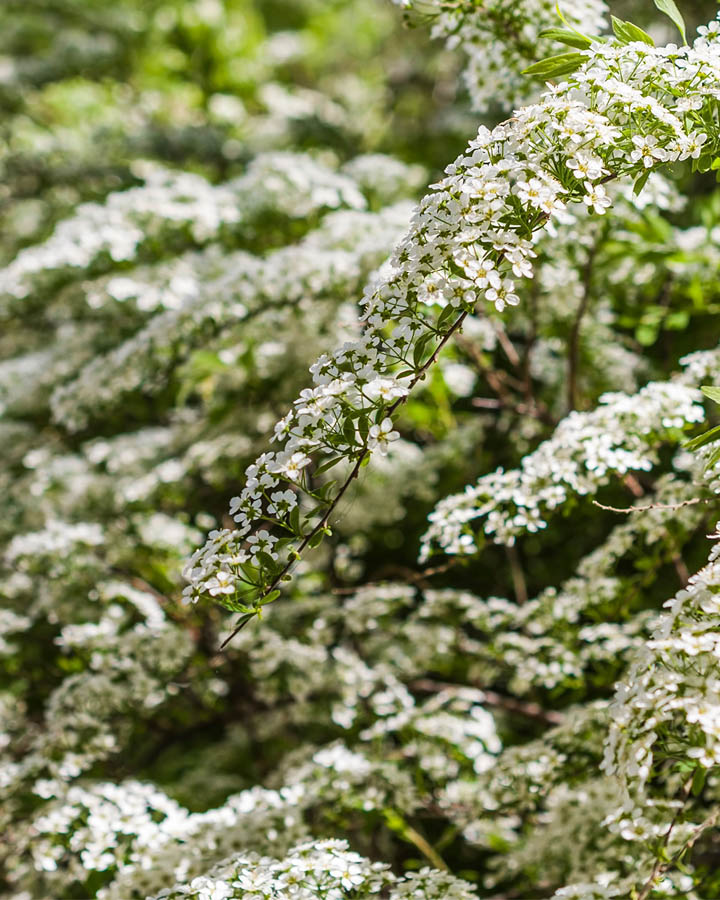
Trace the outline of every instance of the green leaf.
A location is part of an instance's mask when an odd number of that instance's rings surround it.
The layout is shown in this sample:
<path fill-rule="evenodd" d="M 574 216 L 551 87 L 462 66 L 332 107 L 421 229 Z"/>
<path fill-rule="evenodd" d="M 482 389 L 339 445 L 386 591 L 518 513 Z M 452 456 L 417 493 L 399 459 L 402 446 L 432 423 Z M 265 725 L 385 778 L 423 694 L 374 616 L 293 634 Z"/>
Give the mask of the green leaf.
<path fill-rule="evenodd" d="M 678 29 L 685 44 L 687 44 L 686 31 L 684 20 L 674 0 L 654 0 L 656 8 L 669 17 L 674 23 Z"/>
<path fill-rule="evenodd" d="M 630 22 L 624 21 L 619 19 L 614 16 L 611 16 L 613 30 L 617 38 L 624 43 L 630 43 L 639 41 L 654 46 L 654 42 L 650 35 L 641 28 Z"/>
<path fill-rule="evenodd" d="M 269 553 L 262 551 L 257 551 L 255 555 L 262 568 L 271 572 L 273 572 L 278 568 L 278 564 Z"/>
<path fill-rule="evenodd" d="M 241 563 L 239 567 L 248 581 L 254 584 L 258 584 L 259 580 L 259 569 L 250 563 Z"/>
<path fill-rule="evenodd" d="M 257 610 L 253 610 L 246 613 L 239 621 L 235 626 L 235 630 L 239 630 L 245 627 L 257 614 Z"/>
<path fill-rule="evenodd" d="M 274 601 L 281 595 L 281 591 L 275 588 L 262 598 L 262 604 L 265 605 Z"/>
<path fill-rule="evenodd" d="M 413 351 L 413 363 L 415 368 L 419 368 L 427 346 L 430 341 L 434 336 L 432 332 L 426 332 L 425 334 L 421 335 L 415 344 Z"/>
<path fill-rule="evenodd" d="M 331 457 L 316 467 L 313 472 L 313 475 L 318 475 L 326 471 L 332 467 L 345 458 L 344 455 L 340 455 Z"/>
<path fill-rule="evenodd" d="M 685 444 L 686 449 L 690 451 L 694 451 L 708 444 L 720 439 L 720 426 L 715 426 L 715 427 L 707 431 L 700 435 L 688 440 Z"/>
<path fill-rule="evenodd" d="M 668 330 L 683 330 L 687 327 L 689 320 L 689 313 L 685 310 L 677 310 L 667 316 L 663 324 L 663 327 Z"/>
<path fill-rule="evenodd" d="M 649 347 L 654 344 L 658 335 L 658 328 L 654 325 L 643 323 L 638 326 L 635 331 L 635 339 L 643 346 Z"/>
<path fill-rule="evenodd" d="M 358 422 L 358 432 L 363 442 L 366 442 L 370 428 L 370 421 L 364 411 Z M 381 420 L 383 411 L 379 410 L 377 414 Z"/>
<path fill-rule="evenodd" d="M 313 549 L 317 547 L 323 540 L 325 536 L 325 531 L 321 529 L 315 534 L 312 537 L 309 541 L 308 544 L 309 549 Z"/>
<path fill-rule="evenodd" d="M 437 328 L 440 329 L 452 318 L 453 318 L 455 313 L 458 312 L 451 304 L 447 304 L 442 310 L 438 318 L 437 323 Z"/>
<path fill-rule="evenodd" d="M 298 504 L 291 511 L 289 517 L 289 524 L 291 529 L 293 533 L 299 536 L 301 535 L 300 520 L 300 509 Z"/>
<path fill-rule="evenodd" d="M 720 448 L 717 448 L 711 455 L 708 459 L 706 463 L 706 468 L 710 468 L 716 464 L 720 459 Z"/>
<path fill-rule="evenodd" d="M 564 25 L 572 32 L 581 37 L 588 37 L 580 32 L 567 20 L 560 7 L 560 3 L 556 2 L 555 6 L 556 14 Z M 587 38 L 589 40 L 599 42 L 604 42 L 604 39 L 597 37 Z"/>
<path fill-rule="evenodd" d="M 705 782 L 707 771 L 704 767 L 698 766 L 695 770 L 693 777 L 691 791 L 693 796 L 697 797 L 702 792 Z"/>
<path fill-rule="evenodd" d="M 356 442 L 356 433 L 355 424 L 351 418 L 347 417 L 343 424 L 342 433 L 349 446 L 354 446 Z"/>
<path fill-rule="evenodd" d="M 580 49 L 588 49 L 592 43 L 591 39 L 573 30 L 561 28 L 549 28 L 540 32 L 539 37 L 543 37 Z"/>
<path fill-rule="evenodd" d="M 651 172 L 652 171 L 648 168 L 638 177 L 634 183 L 633 188 L 633 194 L 638 195 L 644 187 L 647 182 Z"/>
<path fill-rule="evenodd" d="M 336 484 L 336 480 L 331 480 L 320 486 L 313 492 L 313 496 L 326 503 Z"/>
<path fill-rule="evenodd" d="M 700 388 L 704 395 L 715 402 L 720 404 L 720 387 L 713 386 L 709 386 L 705 385 Z"/>
<path fill-rule="evenodd" d="M 713 169 L 716 157 L 713 151 L 709 151 L 702 154 L 698 159 L 694 159 L 692 167 L 693 171 L 697 171 L 701 173 L 705 173 Z"/>
<path fill-rule="evenodd" d="M 583 53 L 576 52 L 562 54 L 546 58 L 534 64 L 523 70 L 521 74 L 544 80 L 570 74 L 578 69 L 581 65 L 587 61 L 587 56 Z"/>

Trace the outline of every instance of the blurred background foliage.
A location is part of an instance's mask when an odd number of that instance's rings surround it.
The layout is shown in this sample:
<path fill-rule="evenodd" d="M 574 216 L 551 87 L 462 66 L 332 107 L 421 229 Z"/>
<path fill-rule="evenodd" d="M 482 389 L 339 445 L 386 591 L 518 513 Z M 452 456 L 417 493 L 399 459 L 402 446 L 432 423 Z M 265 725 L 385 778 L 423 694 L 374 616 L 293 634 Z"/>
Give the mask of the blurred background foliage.
<path fill-rule="evenodd" d="M 415 200 L 463 148 L 480 123 L 459 81 L 463 57 L 430 40 L 425 23 L 383 0 L 3 0 L 0 13 L 0 261 L 8 265 L 24 247 L 41 242 L 80 205 L 143 184 L 148 162 L 199 175 L 216 185 L 242 176 L 260 152 L 299 151 L 335 171 L 362 154 L 385 154 L 409 166 L 394 199 L 370 178 L 364 188 L 366 208 L 376 212 L 393 199 Z M 273 425 L 308 379 L 307 367 L 342 334 L 336 310 L 293 321 L 279 348 L 267 348 L 269 334 L 289 322 L 268 318 L 249 328 L 237 325 L 164 359 L 167 370 L 157 391 L 139 383 L 72 429 L 50 413 L 50 389 L 73 379 L 87 362 L 132 338 L 152 317 L 140 308 L 92 307 L 80 301 L 105 274 L 135 271 L 136 261 L 106 261 L 95 270 L 60 276 L 50 291 L 0 311 L 0 359 L 11 360 L 56 346 L 66 369 L 29 374 L 30 391 L 6 402 L 0 533 L 6 538 L 41 527 L 51 508 L 81 522 L 90 510 L 112 536 L 110 552 L 68 573 L 50 566 L 53 604 L 92 590 L 99 571 L 118 573 L 169 598 L 167 612 L 194 641 L 189 673 L 200 683 L 219 676 L 228 692 L 182 692 L 152 714 L 128 722 L 123 753 L 96 762 L 93 777 L 152 779 L 193 810 L 220 804 L 230 792 L 259 783 L 299 740 L 322 743 L 338 732 L 330 722 L 287 723 L 267 737 L 244 728 L 265 702 L 255 698 L 245 650 L 218 656 L 215 648 L 229 621 L 216 609 L 186 609 L 178 603 L 181 564 L 197 538 L 214 522 L 225 522 L 227 502 Z M 552 313 L 534 325 L 520 312 L 508 316 L 508 336 L 523 347 L 539 326 L 546 354 L 541 370 L 526 377 L 534 383 L 535 413 L 528 415 L 524 388 L 501 346 L 484 336 L 456 344 L 401 413 L 400 430 L 412 451 L 397 467 L 369 473 L 337 520 L 333 539 L 309 563 L 300 591 L 343 590 L 368 580 L 414 578 L 419 538 L 436 501 L 499 465 L 514 466 L 568 411 L 564 353 L 574 328 L 575 316 Z M 678 243 L 678 231 L 696 227 L 715 240 L 720 232 L 720 196 L 713 178 L 680 168 L 670 179 L 687 204 L 669 209 L 629 209 L 598 237 L 593 289 L 612 330 L 588 333 L 579 345 L 581 375 L 572 406 L 591 409 L 601 393 L 668 376 L 684 353 L 716 344 L 720 286 L 712 240 Z M 570 575 L 579 559 L 606 536 L 617 519 L 585 506 L 553 525 L 552 534 L 528 535 L 511 559 L 503 548 L 487 548 L 482 558 L 435 578 L 434 586 L 468 587 L 485 596 L 516 596 L 518 557 L 523 571 L 523 592 L 531 596 Z M 5 675 L 37 721 L 48 695 L 84 662 L 56 651 L 57 618 L 37 618 L 23 654 L 8 661 Z M 279 248 L 296 244 L 328 217 L 325 207 L 307 216 L 260 216 L 251 229 L 222 236 L 223 253 L 243 249 L 263 258 Z M 122 474 L 128 485 L 167 460 L 183 459 L 181 475 L 158 476 L 156 487 L 140 501 L 116 496 L 118 440 L 147 428 L 168 429 L 148 456 Z M 557 706 L 608 695 L 622 661 L 606 660 L 589 680 L 529 691 L 529 699 Z M 627 578 L 647 586 L 643 604 L 662 603 L 675 576 L 671 555 L 628 561 Z M 92 489 L 81 503 L 62 467 L 38 488 L 36 472 L 52 457 L 97 460 Z M 137 518 L 159 513 L 183 525 L 183 541 L 147 540 Z M 142 263 L 157 265 L 203 245 L 186 235 L 148 247 Z M 613 13 L 663 34 L 651 2 L 613 4 Z M 431 821 L 425 827 L 444 845 L 453 868 L 476 876 L 466 851 Z M 610 334 L 633 362 L 614 372 L 599 350 Z M 416 859 L 417 847 L 382 834 L 384 858 Z M 704 553 L 702 521 L 684 539 L 690 572 Z M 193 466 L 187 460 L 193 446 L 227 438 L 227 449 Z M 511 744 L 534 736 L 536 724 L 509 718 L 502 734 Z M 692 27 L 713 17 L 715 3 L 683 3 L 683 12 Z M 620 483 L 607 491 L 606 500 L 623 505 L 633 499 Z M 289 613 L 290 628 L 311 628 L 312 614 L 298 625 Z M 512 110 L 495 110 L 484 122 L 491 124 Z M 371 824 L 363 826 L 368 847 L 376 840 Z M 39 448 L 47 455 L 30 465 L 28 454 Z M 382 254 L 359 272 L 362 277 L 382 261 Z M 491 389 L 498 377 L 506 382 L 497 397 Z M 463 679 L 461 664 L 444 676 Z M 363 278 L 357 277 L 352 296 L 360 296 Z"/>

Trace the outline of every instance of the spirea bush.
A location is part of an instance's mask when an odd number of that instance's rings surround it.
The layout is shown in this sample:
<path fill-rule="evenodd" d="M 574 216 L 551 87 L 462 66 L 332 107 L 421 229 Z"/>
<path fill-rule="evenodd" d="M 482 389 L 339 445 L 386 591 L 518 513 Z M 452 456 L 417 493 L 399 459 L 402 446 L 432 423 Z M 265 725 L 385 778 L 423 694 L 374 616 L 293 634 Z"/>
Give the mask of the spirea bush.
<path fill-rule="evenodd" d="M 711 7 L 599 2 L 392 0 L 279 4 L 271 0 L 7 1 L 0 10 L 0 222 L 0 669 L 0 897 L 16 900 L 304 900 L 373 897 L 424 900 L 717 900 L 720 896 L 720 428 L 716 427 L 720 357 L 720 24 Z"/>

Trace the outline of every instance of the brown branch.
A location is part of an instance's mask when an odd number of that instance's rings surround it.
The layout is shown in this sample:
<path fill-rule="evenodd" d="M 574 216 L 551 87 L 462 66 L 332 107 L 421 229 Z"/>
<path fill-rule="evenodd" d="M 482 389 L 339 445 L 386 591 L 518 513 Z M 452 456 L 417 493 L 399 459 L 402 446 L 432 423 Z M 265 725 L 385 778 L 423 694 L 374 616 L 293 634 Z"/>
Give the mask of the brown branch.
<path fill-rule="evenodd" d="M 497 708 L 535 720 L 551 726 L 563 725 L 565 721 L 565 715 L 561 712 L 554 710 L 545 710 L 539 704 L 523 701 L 500 694 L 492 690 L 459 684 L 438 681 L 428 678 L 421 678 L 412 681 L 408 685 L 411 689 L 428 693 L 439 693 L 446 690 L 458 692 L 474 692 L 477 696 L 477 702 L 483 705 Z"/>
<path fill-rule="evenodd" d="M 257 600 L 260 605 L 262 599 L 274 590 L 294 566 L 298 558 L 317 534 L 326 528 L 330 517 L 352 482 L 358 475 L 364 461 L 370 455 L 370 448 L 366 445 L 360 452 L 350 473 L 329 505 L 323 517 L 305 536 L 281 571 L 276 575 Z M 408 394 L 397 399 L 386 411 L 386 416 L 391 416 L 399 406 L 405 402 L 409 393 L 424 376 L 428 370 L 436 361 L 440 352 L 453 336 L 461 327 L 468 314 L 467 310 L 461 313 L 444 335 L 429 358 L 419 369 L 408 384 Z M 243 617 L 240 623 L 222 643 L 220 649 L 224 648 L 247 623 L 250 619 Z"/>
<path fill-rule="evenodd" d="M 503 324 L 494 319 L 491 319 L 491 324 L 498 340 L 509 362 L 515 367 L 520 367 L 521 363 L 521 359 L 515 347 L 504 328 Z"/>
<path fill-rule="evenodd" d="M 672 561 L 682 587 L 686 587 L 690 577 L 690 573 L 682 557 L 678 551 L 672 556 Z"/>
<path fill-rule="evenodd" d="M 593 246 L 590 250 L 583 270 L 582 295 L 580 303 L 573 322 L 568 345 L 567 403 L 568 412 L 577 408 L 577 394 L 578 388 L 577 383 L 579 363 L 580 332 L 582 320 L 588 308 L 591 294 L 591 285 L 594 262 L 598 246 Z"/>
<path fill-rule="evenodd" d="M 383 567 L 378 574 L 396 572 L 404 581 L 424 587 L 429 577 L 446 572 L 455 566 L 464 561 L 464 557 L 455 557 L 443 564 L 416 571 L 404 566 Z M 355 594 L 362 589 L 389 583 L 387 578 L 377 577 L 375 579 L 365 582 L 361 585 L 342 587 L 332 589 L 331 593 L 338 596 Z"/>
<path fill-rule="evenodd" d="M 653 889 L 659 877 L 676 865 L 687 851 L 692 848 L 705 830 L 717 824 L 720 817 L 720 807 L 717 807 L 700 825 L 695 828 L 688 839 L 669 861 L 663 861 L 658 857 L 648 878 L 640 892 L 637 896 L 637 900 L 646 900 Z M 671 835 L 684 809 L 691 792 L 693 779 L 691 778 L 684 786 L 681 802 L 664 836 L 660 850 L 667 848 Z"/>
<path fill-rule="evenodd" d="M 694 498 L 675 504 L 650 504 L 642 506 L 636 506 L 623 508 L 619 508 L 602 504 L 595 500 L 590 501 L 596 506 L 604 510 L 618 513 L 627 514 L 638 512 L 643 512 L 657 509 L 664 510 L 675 510 L 700 503 L 708 503 L 717 499 L 715 496 L 708 498 Z"/>
<path fill-rule="evenodd" d="M 539 402 L 533 397 L 532 392 L 527 390 L 527 385 L 504 372 L 491 368 L 484 360 L 481 353 L 472 341 L 458 336 L 457 343 L 472 358 L 480 372 L 484 375 L 490 388 L 494 391 L 498 399 L 488 398 L 473 398 L 471 402 L 474 407 L 481 408 L 494 409 L 507 408 L 520 415 L 529 415 L 546 423 L 554 425 L 555 421 L 545 406 Z M 518 402 L 507 389 L 508 384 L 526 395 L 526 403 Z"/>
<path fill-rule="evenodd" d="M 645 495 L 645 491 L 638 479 L 631 473 L 627 473 L 623 479 L 623 483 L 637 499 Z"/>
<path fill-rule="evenodd" d="M 516 545 L 506 545 L 505 550 L 510 566 L 515 596 L 516 601 L 518 605 L 524 605 L 528 600 L 528 592 L 525 578 Z"/>
<path fill-rule="evenodd" d="M 367 445 L 359 454 L 352 471 L 329 506 L 325 515 L 304 538 L 291 558 L 258 598 L 258 604 L 266 596 L 273 591 L 294 566 L 297 560 L 314 536 L 326 527 L 330 516 L 352 481 L 356 477 L 363 462 L 370 452 Z M 428 370 L 436 361 L 440 352 L 450 339 L 461 327 L 469 313 L 466 309 L 458 317 L 444 335 L 429 358 L 419 369 L 408 385 L 409 392 L 423 378 Z M 516 365 L 520 365 L 520 357 L 502 328 L 497 331 L 498 339 L 511 362 L 514 358 Z M 545 224 L 550 218 L 549 213 L 543 212 L 530 224 L 533 231 Z M 223 649 L 249 620 L 244 617 L 241 622 L 222 644 L 220 649 Z M 405 402 L 409 394 L 399 398 L 385 411 L 389 417 L 401 405 Z M 604 184 L 619 177 L 619 173 L 610 173 L 598 182 Z"/>
<path fill-rule="evenodd" d="M 672 819 L 660 845 L 659 852 L 664 851 L 668 844 L 673 831 L 684 809 L 691 791 L 693 779 L 691 777 L 683 787 L 683 795 L 680 803 Z M 671 863 L 663 862 L 659 855 L 656 859 L 651 872 L 640 893 L 637 897 L 637 900 L 646 900 L 658 877 L 669 867 Z"/>

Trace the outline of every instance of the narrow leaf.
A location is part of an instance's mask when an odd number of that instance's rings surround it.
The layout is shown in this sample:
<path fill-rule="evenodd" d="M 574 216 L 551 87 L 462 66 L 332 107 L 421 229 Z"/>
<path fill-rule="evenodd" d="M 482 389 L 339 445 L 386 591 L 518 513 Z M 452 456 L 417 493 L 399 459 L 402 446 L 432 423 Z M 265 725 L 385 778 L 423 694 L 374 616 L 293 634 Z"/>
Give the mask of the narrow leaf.
<path fill-rule="evenodd" d="M 624 21 L 613 16 L 611 17 L 613 30 L 618 39 L 624 43 L 630 43 L 639 41 L 654 46 L 654 41 L 643 29 L 630 22 Z"/>
<path fill-rule="evenodd" d="M 697 797 L 702 792 L 705 782 L 707 771 L 704 767 L 698 766 L 695 770 L 692 781 L 691 791 L 693 796 Z"/>
<path fill-rule="evenodd" d="M 425 350 L 429 342 L 434 336 L 431 332 L 426 332 L 417 340 L 413 351 L 413 363 L 415 368 L 419 368 L 425 352 Z"/>
<path fill-rule="evenodd" d="M 255 556 L 263 569 L 273 572 L 278 568 L 278 564 L 269 553 L 262 551 L 256 551 Z"/>
<path fill-rule="evenodd" d="M 317 466 L 312 475 L 318 475 L 328 470 L 342 460 L 344 456 L 341 455 L 337 456 L 331 457 L 321 464 Z"/>
<path fill-rule="evenodd" d="M 685 444 L 686 449 L 690 451 L 694 451 L 712 442 L 720 439 L 720 426 L 716 426 L 700 435 L 688 440 Z"/>
<path fill-rule="evenodd" d="M 651 171 L 648 167 L 635 181 L 633 187 L 633 192 L 636 196 L 641 192 L 648 180 Z"/>
<path fill-rule="evenodd" d="M 293 533 L 299 536 L 301 534 L 300 519 L 300 508 L 298 504 L 290 511 L 289 522 L 290 528 L 292 529 Z"/>
<path fill-rule="evenodd" d="M 587 59 L 584 53 L 575 52 L 562 54 L 544 59 L 534 64 L 523 70 L 522 74 L 544 80 L 570 74 L 578 69 Z"/>
<path fill-rule="evenodd" d="M 684 20 L 674 0 L 654 0 L 656 8 L 669 17 L 674 23 L 678 29 L 685 44 L 687 44 L 686 31 Z"/>
<path fill-rule="evenodd" d="M 567 45 L 581 50 L 588 49 L 592 43 L 591 39 L 575 31 L 561 28 L 549 28 L 540 32 L 539 37 L 544 37 Z"/>
<path fill-rule="evenodd" d="M 319 545 L 323 541 L 325 534 L 323 530 L 319 530 L 309 541 L 308 546 L 311 549 L 313 549 Z"/>
<path fill-rule="evenodd" d="M 714 466 L 720 459 L 720 448 L 716 448 L 708 459 L 706 464 L 706 468 L 708 469 Z"/>
<path fill-rule="evenodd" d="M 705 396 L 717 403 L 720 403 L 720 387 L 712 386 L 706 386 L 701 386 L 701 390 Z"/>

